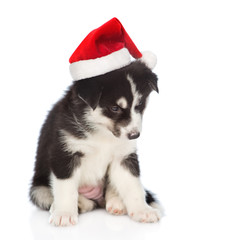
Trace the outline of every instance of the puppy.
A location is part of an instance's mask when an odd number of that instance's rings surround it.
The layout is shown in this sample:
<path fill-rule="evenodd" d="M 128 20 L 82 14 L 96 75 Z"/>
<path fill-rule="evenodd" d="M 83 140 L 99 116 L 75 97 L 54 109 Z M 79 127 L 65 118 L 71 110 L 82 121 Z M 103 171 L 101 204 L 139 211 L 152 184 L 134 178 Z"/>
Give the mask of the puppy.
<path fill-rule="evenodd" d="M 158 203 L 152 194 L 144 189 L 140 181 L 140 171 L 136 146 L 136 139 L 140 136 L 142 121 L 142 117 L 148 101 L 149 94 L 154 90 L 158 92 L 157 77 L 145 64 L 138 60 L 124 67 L 102 75 L 74 82 L 65 95 L 51 110 L 41 130 L 38 146 L 34 174 L 30 190 L 30 200 L 40 208 L 51 212 L 50 223 L 57 226 L 73 225 L 77 223 L 79 213 L 90 211 L 97 207 L 105 207 L 108 212 L 115 215 L 128 214 L 133 220 L 141 222 L 157 222 L 161 216 Z"/>

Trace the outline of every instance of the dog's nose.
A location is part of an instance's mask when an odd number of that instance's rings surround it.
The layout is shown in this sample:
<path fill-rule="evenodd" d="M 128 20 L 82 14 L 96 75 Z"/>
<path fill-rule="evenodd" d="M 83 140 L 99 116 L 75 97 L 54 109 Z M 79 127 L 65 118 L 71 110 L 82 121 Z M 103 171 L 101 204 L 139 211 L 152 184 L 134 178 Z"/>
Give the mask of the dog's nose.
<path fill-rule="evenodd" d="M 135 131 L 131 132 L 128 134 L 128 139 L 133 140 L 133 139 L 137 139 L 140 135 L 140 133 L 138 132 L 133 132 Z"/>

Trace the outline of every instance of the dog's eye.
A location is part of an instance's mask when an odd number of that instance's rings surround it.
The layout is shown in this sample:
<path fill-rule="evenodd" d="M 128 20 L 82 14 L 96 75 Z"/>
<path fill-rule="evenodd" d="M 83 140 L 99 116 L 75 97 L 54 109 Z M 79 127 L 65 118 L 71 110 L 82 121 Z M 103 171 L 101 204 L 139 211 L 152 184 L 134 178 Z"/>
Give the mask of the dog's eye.
<path fill-rule="evenodd" d="M 140 106 L 144 103 L 142 102 L 144 101 L 140 100 L 137 105 L 138 106 Z"/>
<path fill-rule="evenodd" d="M 120 109 L 120 107 L 115 105 L 113 106 L 109 109 L 113 112 L 118 112 Z"/>
<path fill-rule="evenodd" d="M 138 111 L 139 111 L 144 108 L 144 101 L 143 100 L 139 100 L 139 101 L 135 107 L 135 110 Z"/>

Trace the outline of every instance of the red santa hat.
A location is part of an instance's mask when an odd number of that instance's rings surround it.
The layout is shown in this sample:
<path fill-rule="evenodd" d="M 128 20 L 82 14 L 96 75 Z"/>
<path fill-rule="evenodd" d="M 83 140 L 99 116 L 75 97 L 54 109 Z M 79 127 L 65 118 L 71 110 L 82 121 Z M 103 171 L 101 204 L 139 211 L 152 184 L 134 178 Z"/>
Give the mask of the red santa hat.
<path fill-rule="evenodd" d="M 152 70 L 156 64 L 156 57 L 153 53 L 149 52 L 141 53 L 135 45 L 130 37 L 120 22 L 117 18 L 113 18 L 98 28 L 89 33 L 86 37 L 77 48 L 72 55 L 69 60 L 70 64 L 70 72 L 72 76 L 73 80 L 79 80 L 96 76 L 101 75 L 106 73 L 123 67 L 131 63 L 131 56 L 136 59 L 138 59 L 143 62 Z"/>

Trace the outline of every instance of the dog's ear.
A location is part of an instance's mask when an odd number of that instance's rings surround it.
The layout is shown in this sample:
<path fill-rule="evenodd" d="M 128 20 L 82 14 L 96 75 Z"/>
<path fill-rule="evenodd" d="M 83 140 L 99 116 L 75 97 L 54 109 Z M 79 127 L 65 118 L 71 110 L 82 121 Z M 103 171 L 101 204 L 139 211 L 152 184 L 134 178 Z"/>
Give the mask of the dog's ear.
<path fill-rule="evenodd" d="M 151 75 L 152 76 L 148 78 L 149 85 L 152 91 L 153 90 L 154 90 L 158 93 L 159 93 L 158 84 L 157 83 L 158 79 L 156 74 L 152 73 Z"/>
<path fill-rule="evenodd" d="M 78 97 L 88 105 L 94 110 L 95 110 L 99 103 L 102 92 L 102 88 L 98 82 L 90 79 L 86 79 L 88 80 L 82 80 L 77 82 L 77 93 Z"/>

